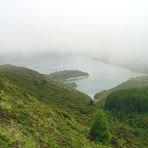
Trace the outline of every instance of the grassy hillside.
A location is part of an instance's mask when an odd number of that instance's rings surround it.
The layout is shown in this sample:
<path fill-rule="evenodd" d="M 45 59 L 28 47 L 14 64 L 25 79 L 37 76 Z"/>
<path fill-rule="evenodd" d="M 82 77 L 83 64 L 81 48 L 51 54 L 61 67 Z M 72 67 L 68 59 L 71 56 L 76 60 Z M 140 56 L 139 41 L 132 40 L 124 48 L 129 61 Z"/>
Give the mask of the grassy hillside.
<path fill-rule="evenodd" d="M 108 114 L 108 118 L 109 122 L 110 132 L 112 133 L 112 137 L 111 142 L 113 144 L 113 148 L 119 147 L 120 148 L 147 148 L 148 146 L 148 113 L 140 114 L 138 114 L 130 116 L 122 114 L 122 116 L 120 113 L 120 116 L 109 111 Z"/>
<path fill-rule="evenodd" d="M 71 88 L 66 85 L 61 84 L 56 81 L 54 81 L 50 79 L 45 75 L 39 73 L 26 68 L 8 65 L 3 65 L 1 66 L 0 67 L 0 74 L 4 76 L 13 84 L 17 86 L 25 92 L 34 97 L 40 100 L 44 100 L 44 101 L 49 103 L 57 107 L 63 108 L 65 110 L 73 114 L 77 115 L 81 113 L 89 115 L 91 111 L 90 110 L 92 109 L 90 105 L 89 104 L 91 99 L 86 95 L 76 90 Z M 85 122 L 86 121 L 82 119 L 82 121 L 84 121 Z"/>
<path fill-rule="evenodd" d="M 102 101 L 106 99 L 107 97 L 108 96 L 113 92 L 117 90 L 125 89 L 134 88 L 140 88 L 146 86 L 148 86 L 148 76 L 142 76 L 140 77 L 132 78 L 125 82 L 124 82 L 121 84 L 111 89 L 107 90 L 105 90 L 96 94 L 94 98 L 96 102 L 97 101 Z"/>
<path fill-rule="evenodd" d="M 137 114 L 130 117 L 126 115 L 120 118 L 115 114 L 111 110 L 103 108 L 102 112 L 106 117 L 106 122 L 111 137 L 106 145 L 108 146 L 103 146 L 99 140 L 91 141 L 89 136 L 91 124 L 93 118 L 93 114 L 99 107 L 86 95 L 68 86 L 52 80 L 47 76 L 31 70 L 26 68 L 8 65 L 0 66 L 0 132 L 0 147 L 8 148 L 9 147 L 17 147 L 34 148 L 38 147 L 65 148 L 99 148 L 103 147 L 124 148 L 147 148 L 148 144 L 147 138 L 148 136 L 147 126 L 148 120 L 148 116 L 146 110 L 144 113 L 138 112 Z M 120 100 L 120 96 L 123 98 L 127 96 L 119 93 L 116 97 Z M 136 93 L 137 92 L 139 96 L 146 94 L 142 93 L 137 87 Z M 144 106 L 140 104 L 140 108 Z M 119 100 L 116 101 L 118 105 Z M 98 132 L 96 133 L 102 133 L 102 131 Z M 130 106 L 133 106 L 131 102 Z"/>
<path fill-rule="evenodd" d="M 82 147 L 91 148 L 89 147 L 99 148 L 104 147 L 100 144 L 91 143 L 87 137 L 88 132 L 88 127 L 85 126 L 78 123 L 72 115 L 59 108 L 54 106 L 49 103 L 47 103 L 42 100 L 37 99 L 23 91 L 23 90 L 14 85 L 7 79 L 1 76 L 0 87 L 0 131 L 0 147 L 5 148 L 12 147 L 16 147 L 33 148 L 40 147 L 44 148 L 48 147 L 53 148 L 68 148 L 72 147 L 73 148 Z"/>

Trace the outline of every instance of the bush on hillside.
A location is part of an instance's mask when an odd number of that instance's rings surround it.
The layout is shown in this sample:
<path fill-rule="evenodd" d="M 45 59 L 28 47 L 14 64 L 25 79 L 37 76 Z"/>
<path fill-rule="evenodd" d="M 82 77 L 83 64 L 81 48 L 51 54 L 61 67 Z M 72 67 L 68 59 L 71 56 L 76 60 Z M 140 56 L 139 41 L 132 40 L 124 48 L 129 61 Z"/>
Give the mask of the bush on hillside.
<path fill-rule="evenodd" d="M 90 139 L 94 141 L 99 141 L 105 144 L 109 142 L 110 138 L 110 134 L 107 126 L 107 120 L 105 116 L 103 111 L 101 110 L 97 110 L 95 114 L 94 115 L 92 123 L 90 130 Z"/>

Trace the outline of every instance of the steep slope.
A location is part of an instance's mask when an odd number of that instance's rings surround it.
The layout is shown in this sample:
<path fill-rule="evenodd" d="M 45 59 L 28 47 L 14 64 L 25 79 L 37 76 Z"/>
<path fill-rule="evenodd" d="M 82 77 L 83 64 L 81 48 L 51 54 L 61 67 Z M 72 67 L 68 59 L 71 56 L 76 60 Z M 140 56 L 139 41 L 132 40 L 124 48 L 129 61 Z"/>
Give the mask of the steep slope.
<path fill-rule="evenodd" d="M 50 79 L 45 75 L 39 73 L 26 68 L 13 66 L 9 65 L 0 66 L 0 132 L 0 147 L 24 147 L 28 148 L 29 147 L 33 148 L 37 147 L 66 148 L 75 148 L 79 147 L 86 148 L 99 148 L 103 147 L 99 141 L 93 142 L 89 140 L 89 130 L 93 112 L 97 109 L 97 105 L 92 102 L 88 96 L 74 89 L 65 85 L 59 83 Z M 147 148 L 148 144 L 147 138 L 148 136 L 147 126 L 148 120 L 147 112 L 143 111 L 132 115 L 124 114 L 120 117 L 116 114 L 120 111 L 116 110 L 115 114 L 112 109 L 106 108 L 102 108 L 102 111 L 107 114 L 107 119 L 109 130 L 111 134 L 111 141 L 109 141 L 108 145 L 112 145 L 113 148 L 121 148 L 125 147 L 134 148 Z M 145 93 L 147 96 L 147 87 L 145 87 L 144 91 L 141 91 L 142 87 L 136 89 L 136 91 L 132 91 L 128 89 L 123 93 L 119 93 L 121 90 L 115 96 L 120 99 L 120 95 L 124 101 L 128 96 L 133 96 L 133 92 L 138 94 L 135 96 L 141 97 L 142 95 L 142 100 L 148 97 L 144 97 Z M 134 101 L 131 101 L 130 107 L 133 106 Z M 127 95 L 126 96 L 126 92 L 130 92 L 131 95 Z M 123 101 L 120 105 L 120 110 L 122 107 Z M 144 106 L 139 104 L 140 108 Z M 117 105 L 119 102 L 117 100 Z"/>
<path fill-rule="evenodd" d="M 1 65 L 0 68 L 0 74 L 1 74 L 7 78 L 13 84 L 17 86 L 25 92 L 34 97 L 40 100 L 45 100 L 43 101 L 48 102 L 53 105 L 57 107 L 63 108 L 64 110 L 76 115 L 80 114 L 80 112 L 84 114 L 84 115 L 87 114 L 89 115 L 92 109 L 89 104 L 91 99 L 86 95 L 76 90 L 71 88 L 66 85 L 64 85 L 50 79 L 45 75 L 41 74 L 37 72 L 23 67 L 19 67 L 10 65 Z"/>
<path fill-rule="evenodd" d="M 88 129 L 86 126 L 81 125 L 77 122 L 73 116 L 61 109 L 54 106 L 53 105 L 42 100 L 37 99 L 32 96 L 28 94 L 24 91 L 11 83 L 8 79 L 0 75 L 0 120 L 0 147 L 4 148 L 13 147 L 36 148 L 36 147 L 65 148 L 77 148 L 77 147 L 81 148 L 86 147 L 90 148 L 91 147 L 97 148 L 105 147 L 100 144 L 96 144 L 89 141 L 87 137 Z"/>
<path fill-rule="evenodd" d="M 105 102 L 104 101 L 107 97 L 108 96 L 113 92 L 117 90 L 125 89 L 134 88 L 140 88 L 146 86 L 148 86 L 148 76 L 142 76 L 140 77 L 132 78 L 125 82 L 124 82 L 121 84 L 111 89 L 107 90 L 105 90 L 96 94 L 94 98 L 96 102 L 97 101 L 101 101 Z"/>
<path fill-rule="evenodd" d="M 148 146 L 148 86 L 140 88 L 131 88 L 127 89 L 117 90 L 109 95 L 106 100 L 105 103 L 105 108 L 108 112 L 109 110 L 110 118 L 112 115 L 112 119 L 110 123 L 111 130 L 112 134 L 116 137 L 117 141 L 122 138 L 128 146 L 129 147 L 147 148 Z"/>

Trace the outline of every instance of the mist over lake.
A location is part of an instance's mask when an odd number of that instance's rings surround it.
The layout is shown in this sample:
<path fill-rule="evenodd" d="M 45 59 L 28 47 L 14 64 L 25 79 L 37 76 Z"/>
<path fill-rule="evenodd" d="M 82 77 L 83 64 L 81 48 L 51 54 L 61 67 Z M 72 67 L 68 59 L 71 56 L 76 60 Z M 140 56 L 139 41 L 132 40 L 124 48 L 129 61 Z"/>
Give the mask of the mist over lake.
<path fill-rule="evenodd" d="M 107 64 L 100 61 L 98 61 L 91 57 L 83 55 L 66 55 L 64 56 L 50 56 L 49 58 L 41 59 L 17 60 L 9 61 L 9 63 L 27 67 L 38 71 L 42 73 L 44 73 L 48 74 L 52 72 L 64 70 L 80 70 L 88 73 L 89 77 L 83 79 L 75 80 L 71 80 L 71 82 L 75 82 L 78 84 L 77 85 L 76 89 L 80 90 L 88 95 L 93 98 L 94 95 L 98 92 L 114 87 L 122 82 L 127 80 L 132 77 L 135 77 L 141 75 L 140 73 L 131 71 L 128 69 L 110 64 Z"/>

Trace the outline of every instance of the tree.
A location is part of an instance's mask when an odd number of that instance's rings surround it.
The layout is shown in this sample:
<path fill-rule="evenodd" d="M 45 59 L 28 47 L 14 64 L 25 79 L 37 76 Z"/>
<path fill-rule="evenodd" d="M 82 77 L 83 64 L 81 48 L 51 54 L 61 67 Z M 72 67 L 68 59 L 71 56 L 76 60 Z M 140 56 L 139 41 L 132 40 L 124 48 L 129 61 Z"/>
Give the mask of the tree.
<path fill-rule="evenodd" d="M 97 110 L 95 114 L 94 115 L 92 123 L 90 130 L 90 139 L 95 141 L 99 141 L 105 144 L 109 142 L 110 138 L 110 134 L 107 126 L 107 120 L 103 111 L 101 110 Z"/>

